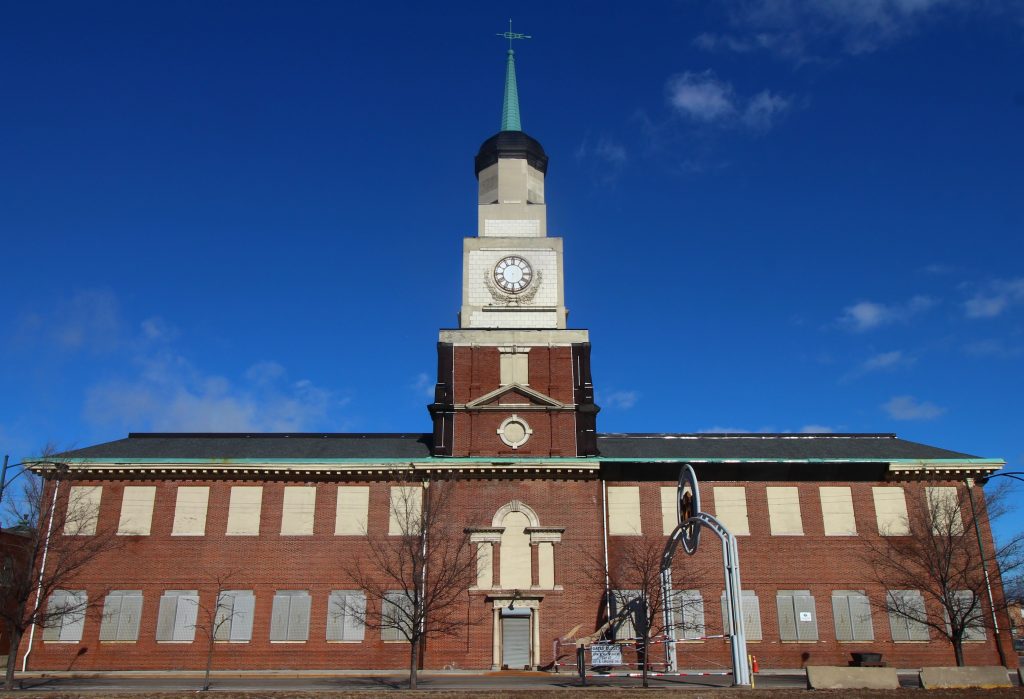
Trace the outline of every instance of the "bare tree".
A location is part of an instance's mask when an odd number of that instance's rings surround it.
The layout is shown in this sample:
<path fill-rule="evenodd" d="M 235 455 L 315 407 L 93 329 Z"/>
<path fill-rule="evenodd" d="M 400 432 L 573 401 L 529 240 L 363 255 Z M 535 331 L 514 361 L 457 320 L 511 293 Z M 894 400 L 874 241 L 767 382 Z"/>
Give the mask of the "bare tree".
<path fill-rule="evenodd" d="M 215 650 L 218 642 L 229 642 L 237 637 L 244 637 L 247 641 L 251 636 L 254 597 L 251 591 L 233 589 L 237 583 L 237 573 L 233 571 L 207 575 L 208 584 L 206 588 L 214 590 L 215 595 L 188 600 L 197 606 L 196 620 L 194 627 L 206 643 L 206 666 L 202 691 L 208 691 L 211 686 L 210 678 Z"/>
<path fill-rule="evenodd" d="M 389 533 L 370 535 L 367 539 L 367 556 L 354 556 L 347 573 L 366 596 L 362 603 L 349 596 L 330 612 L 335 615 L 347 614 L 359 620 L 366 628 L 380 630 L 383 634 L 409 643 L 409 688 L 416 689 L 421 650 L 427 640 L 439 636 L 451 636 L 480 620 L 467 617 L 464 612 L 468 599 L 468 590 L 478 577 L 475 552 L 464 529 L 464 517 L 454 511 L 454 483 L 450 481 L 423 481 L 392 488 Z"/>
<path fill-rule="evenodd" d="M 8 630 L 11 650 L 7 660 L 5 689 L 13 689 L 18 647 L 25 633 L 34 626 L 44 630 L 69 628 L 81 623 L 86 613 L 102 604 L 103 594 L 89 599 L 82 590 L 75 590 L 77 576 L 99 556 L 118 547 L 120 543 L 113 528 L 102 528 L 98 522 L 98 501 L 91 498 L 88 488 L 72 492 L 66 480 L 66 467 L 44 456 L 38 463 L 42 477 L 28 472 L 20 496 L 7 498 L 9 514 L 18 523 L 10 563 L 5 562 L 0 580 L 0 616 Z"/>
<path fill-rule="evenodd" d="M 1007 609 L 994 561 L 999 560 L 1003 575 L 1012 576 L 1024 564 L 1024 535 L 1018 534 L 983 554 L 983 532 L 989 531 L 989 523 L 1006 512 L 1006 491 L 997 489 L 986 498 L 974 497 L 966 487 L 944 486 L 908 492 L 906 518 L 894 530 L 877 537 L 864 537 L 863 557 L 878 583 L 887 590 L 886 598 L 873 600 L 874 605 L 883 610 L 897 622 L 905 624 L 908 637 L 918 636 L 926 640 L 929 628 L 950 643 L 958 666 L 964 665 L 963 641 L 982 638 L 985 630 L 995 628 L 995 616 Z M 927 611 L 929 607 L 942 611 L 938 616 Z"/>
<path fill-rule="evenodd" d="M 703 603 L 700 597 L 687 596 L 677 589 L 666 599 L 662 585 L 661 568 L 666 539 L 662 537 L 621 537 L 612 553 L 608 573 L 612 596 L 607 602 L 611 630 L 615 638 L 631 637 L 637 640 L 637 656 L 641 669 L 643 686 L 648 687 L 648 674 L 651 662 L 652 639 L 683 633 L 703 633 Z M 691 565 L 687 568 L 688 576 L 685 580 L 695 580 L 697 569 Z M 665 618 L 666 607 L 670 614 L 671 624 L 666 627 Z M 684 579 L 678 577 L 674 584 L 677 588 Z"/>

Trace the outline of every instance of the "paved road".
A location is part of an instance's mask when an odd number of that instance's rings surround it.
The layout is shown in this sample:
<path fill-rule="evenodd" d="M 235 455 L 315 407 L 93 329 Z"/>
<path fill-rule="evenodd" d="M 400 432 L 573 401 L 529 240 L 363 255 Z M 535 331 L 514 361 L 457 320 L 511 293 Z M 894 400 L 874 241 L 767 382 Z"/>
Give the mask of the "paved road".
<path fill-rule="evenodd" d="M 273 691 L 388 690 L 404 688 L 406 677 L 398 674 L 365 676 L 314 676 L 298 677 L 236 676 L 214 677 L 212 689 L 222 691 Z M 109 692 L 120 691 L 183 691 L 196 690 L 202 686 L 202 677 L 169 675 L 160 677 L 97 677 L 25 678 L 22 687 L 38 692 L 69 691 Z M 446 690 L 474 690 L 564 688 L 580 686 L 579 677 L 563 674 L 489 674 L 421 674 L 419 682 L 419 689 Z M 680 678 L 651 678 L 651 685 L 661 687 L 686 687 L 694 689 L 731 686 L 728 677 L 684 677 Z M 801 688 L 805 686 L 805 677 L 801 673 L 792 675 L 758 675 L 756 685 L 760 688 Z M 640 686 L 640 678 L 588 678 L 587 685 L 591 687 L 612 687 L 627 688 Z"/>
<path fill-rule="evenodd" d="M 301 691 L 392 690 L 406 687 L 405 674 L 330 675 L 307 673 L 273 675 L 225 673 L 219 676 L 215 674 L 212 682 L 214 691 Z M 21 680 L 24 689 L 42 693 L 58 691 L 115 692 L 194 691 L 202 687 L 202 676 L 190 673 L 167 673 L 132 676 L 79 676 L 48 677 L 30 676 Z M 439 673 L 425 672 L 420 674 L 419 687 L 426 690 L 476 691 L 482 693 L 491 690 L 572 688 L 581 686 L 579 678 L 573 674 L 533 673 Z M 653 687 L 702 689 L 730 687 L 731 678 L 720 676 L 693 676 L 670 678 L 649 678 Z M 807 686 L 804 672 L 795 671 L 788 674 L 760 674 L 755 677 L 755 687 L 767 689 L 801 689 Z M 587 679 L 587 687 L 639 688 L 640 678 L 593 677 Z M 919 688 L 917 671 L 901 671 L 899 675 L 901 687 Z"/>

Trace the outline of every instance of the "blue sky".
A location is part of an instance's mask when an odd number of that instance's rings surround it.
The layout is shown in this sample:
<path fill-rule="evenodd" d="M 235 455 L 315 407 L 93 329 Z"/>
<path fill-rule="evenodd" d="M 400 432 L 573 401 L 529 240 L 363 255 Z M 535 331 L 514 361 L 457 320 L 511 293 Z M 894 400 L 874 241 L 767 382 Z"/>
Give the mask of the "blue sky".
<path fill-rule="evenodd" d="M 549 151 L 549 231 L 564 238 L 570 325 L 590 328 L 601 431 L 879 431 L 1024 466 L 1024 264 L 1024 3 L 992 0 L 728 0 L 714 3 L 515 3 L 515 29 L 533 36 L 516 47 L 523 127 Z M 427 431 L 437 328 L 452 327 L 459 302 L 461 237 L 476 235 L 474 153 L 499 128 L 507 7 L 495 3 L 365 4 L 310 2 L 38 3 L 8 6 L 0 34 L 5 100 L 0 112 L 0 211 L 4 288 L 0 308 L 0 450 L 20 459 L 48 442 L 76 447 L 147 430 Z"/>

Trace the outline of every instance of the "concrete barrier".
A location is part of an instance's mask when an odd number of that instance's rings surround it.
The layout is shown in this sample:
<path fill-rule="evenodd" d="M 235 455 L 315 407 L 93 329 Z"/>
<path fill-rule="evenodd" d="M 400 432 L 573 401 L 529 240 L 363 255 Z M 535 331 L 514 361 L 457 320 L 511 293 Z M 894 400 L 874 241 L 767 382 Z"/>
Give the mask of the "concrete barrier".
<path fill-rule="evenodd" d="M 819 666 L 808 666 L 806 669 L 808 688 L 813 689 L 899 689 L 899 680 L 895 668 Z"/>
<path fill-rule="evenodd" d="M 991 688 L 1012 686 L 1006 668 L 999 666 L 977 666 L 957 667 L 927 667 L 922 669 L 920 673 L 921 686 L 925 689 L 948 688 Z"/>

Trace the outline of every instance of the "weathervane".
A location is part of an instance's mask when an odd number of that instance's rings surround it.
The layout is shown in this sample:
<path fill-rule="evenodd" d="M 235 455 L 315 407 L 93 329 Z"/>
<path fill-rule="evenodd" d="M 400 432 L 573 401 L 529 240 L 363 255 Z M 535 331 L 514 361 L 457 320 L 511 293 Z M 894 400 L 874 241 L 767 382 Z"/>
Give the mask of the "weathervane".
<path fill-rule="evenodd" d="M 509 29 L 507 32 L 495 34 L 498 36 L 508 39 L 509 43 L 509 51 L 512 51 L 512 41 L 518 39 L 531 39 L 531 36 L 520 33 L 516 33 L 512 31 L 512 20 L 510 17 L 509 22 Z"/>

